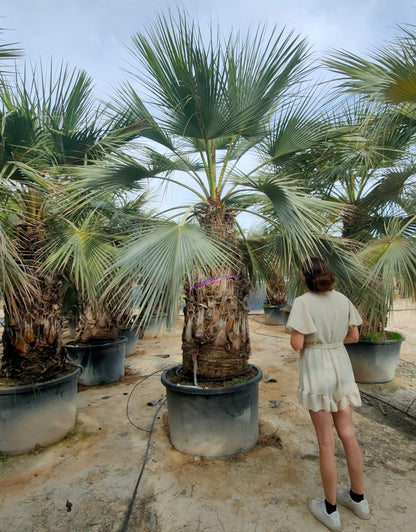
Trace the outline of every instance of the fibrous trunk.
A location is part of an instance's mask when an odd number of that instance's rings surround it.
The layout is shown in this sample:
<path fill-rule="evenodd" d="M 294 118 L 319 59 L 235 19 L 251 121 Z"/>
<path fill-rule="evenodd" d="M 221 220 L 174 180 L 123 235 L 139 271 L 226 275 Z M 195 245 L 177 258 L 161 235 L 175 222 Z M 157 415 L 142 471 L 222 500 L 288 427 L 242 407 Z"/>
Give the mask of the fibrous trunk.
<path fill-rule="evenodd" d="M 282 306 L 287 304 L 287 300 L 288 298 L 286 288 L 286 284 L 284 278 L 278 273 L 274 273 L 271 277 L 266 285 L 266 291 L 267 303 L 271 305 L 278 306 Z"/>
<path fill-rule="evenodd" d="M 235 253 L 236 259 L 232 266 L 199 274 L 193 285 L 186 287 L 184 316 L 185 320 L 182 339 L 184 373 L 188 375 L 197 374 L 200 379 L 224 378 L 242 373 L 247 369 L 250 352 L 250 343 L 248 329 L 248 306 L 249 284 L 245 274 L 245 269 L 238 252 L 234 212 L 224 207 L 211 204 L 198 213 L 200 223 L 208 232 L 226 241 Z"/>
<path fill-rule="evenodd" d="M 62 320 L 60 310 L 60 302 L 59 277 L 55 274 L 42 272 L 38 260 L 38 252 L 42 245 L 42 227 L 35 229 L 29 226 L 22 226 L 20 232 L 20 244 L 19 248 L 22 264 L 28 275 L 29 282 L 24 286 L 17 286 L 11 295 L 5 297 L 4 306 L 3 356 L 1 363 L 1 374 L 24 383 L 44 381 L 56 376 L 64 368 L 66 356 L 62 349 Z"/>
<path fill-rule="evenodd" d="M 76 341 L 83 343 L 96 340 L 113 340 L 117 338 L 119 334 L 120 325 L 116 320 L 112 313 L 102 306 L 100 305 L 94 305 L 87 299 L 82 298 L 81 311 L 77 328 L 77 336 Z"/>

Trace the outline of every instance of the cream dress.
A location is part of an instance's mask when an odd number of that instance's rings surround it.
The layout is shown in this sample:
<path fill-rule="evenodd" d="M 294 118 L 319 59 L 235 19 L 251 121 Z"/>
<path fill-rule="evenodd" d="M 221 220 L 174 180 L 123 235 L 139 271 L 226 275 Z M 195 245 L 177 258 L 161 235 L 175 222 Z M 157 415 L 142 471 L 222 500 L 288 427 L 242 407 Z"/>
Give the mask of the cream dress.
<path fill-rule="evenodd" d="M 305 335 L 304 346 L 300 352 L 298 399 L 305 408 L 314 411 L 322 410 L 334 412 L 345 409 L 348 405 L 361 406 L 361 400 L 358 387 L 355 382 L 351 363 L 343 342 L 349 326 L 360 325 L 362 321 L 357 310 L 347 297 L 333 289 L 332 291 L 323 293 L 308 292 L 295 299 L 286 326 L 288 331 L 297 331 Z"/>

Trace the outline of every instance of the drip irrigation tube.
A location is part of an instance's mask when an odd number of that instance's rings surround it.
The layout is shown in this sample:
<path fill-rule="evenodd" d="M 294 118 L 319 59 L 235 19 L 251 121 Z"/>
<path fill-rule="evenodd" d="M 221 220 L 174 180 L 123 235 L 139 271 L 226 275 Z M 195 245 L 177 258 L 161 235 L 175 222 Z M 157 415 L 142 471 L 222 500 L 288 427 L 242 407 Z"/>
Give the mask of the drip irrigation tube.
<path fill-rule="evenodd" d="M 141 480 L 147 462 L 150 445 L 154 427 L 157 417 L 161 409 L 166 404 L 166 396 L 160 403 L 153 417 L 151 425 L 149 429 L 144 428 L 137 425 L 131 420 L 128 409 L 131 396 L 138 386 L 148 378 L 158 373 L 162 372 L 167 368 L 163 368 L 143 377 L 140 381 L 138 381 L 131 391 L 128 398 L 126 406 L 126 412 L 128 420 L 134 427 L 141 431 L 148 432 L 147 442 L 145 451 L 140 471 L 128 506 L 120 532 L 126 532 L 130 519 L 133 506 Z"/>
<path fill-rule="evenodd" d="M 401 413 L 414 420 L 416 420 L 416 417 L 408 413 L 408 411 L 412 405 L 416 400 L 416 398 L 412 401 L 406 410 L 403 410 L 388 402 L 383 400 L 378 397 L 368 393 L 360 390 L 360 394 L 365 398 L 369 399 L 370 398 L 375 400 Z"/>

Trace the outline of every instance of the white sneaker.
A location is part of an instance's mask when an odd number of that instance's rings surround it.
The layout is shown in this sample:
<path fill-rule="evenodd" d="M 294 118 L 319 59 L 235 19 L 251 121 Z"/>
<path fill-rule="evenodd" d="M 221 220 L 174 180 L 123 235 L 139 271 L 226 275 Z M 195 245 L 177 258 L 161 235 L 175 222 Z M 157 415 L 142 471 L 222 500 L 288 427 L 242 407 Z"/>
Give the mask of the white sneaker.
<path fill-rule="evenodd" d="M 348 508 L 354 512 L 359 518 L 364 519 L 369 519 L 370 515 L 368 501 L 365 499 L 359 502 L 356 502 L 351 498 L 349 489 L 343 490 L 337 490 L 337 502 Z"/>
<path fill-rule="evenodd" d="M 310 511 L 314 517 L 322 523 L 328 528 L 333 531 L 337 531 L 341 530 L 341 526 L 340 517 L 338 510 L 330 514 L 327 513 L 325 504 L 325 500 L 322 498 L 316 498 L 310 501 L 309 506 Z"/>

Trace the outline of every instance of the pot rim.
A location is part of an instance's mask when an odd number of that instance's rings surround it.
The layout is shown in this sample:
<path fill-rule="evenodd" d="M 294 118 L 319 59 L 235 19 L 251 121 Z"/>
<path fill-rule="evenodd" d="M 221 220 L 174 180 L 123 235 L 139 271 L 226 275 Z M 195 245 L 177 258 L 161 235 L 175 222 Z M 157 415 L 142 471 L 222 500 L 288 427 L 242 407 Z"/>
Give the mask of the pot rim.
<path fill-rule="evenodd" d="M 217 395 L 234 393 L 248 387 L 250 387 L 256 384 L 262 379 L 263 373 L 260 367 L 250 363 L 248 366 L 257 370 L 257 375 L 248 381 L 231 385 L 215 388 L 201 388 L 189 385 L 174 384 L 167 379 L 167 373 L 173 369 L 182 366 L 178 365 L 172 366 L 163 371 L 161 378 L 162 384 L 169 390 L 191 395 Z"/>
<path fill-rule="evenodd" d="M 82 348 L 107 347 L 117 345 L 123 343 L 127 343 L 128 338 L 124 336 L 120 336 L 114 340 L 109 340 L 105 342 L 95 343 L 94 341 L 83 343 L 82 342 L 70 341 L 64 344 L 65 348 L 73 349 L 78 348 L 78 349 Z"/>
<path fill-rule="evenodd" d="M 0 395 L 4 395 L 21 394 L 29 392 L 36 390 L 40 390 L 46 387 L 58 385 L 72 378 L 77 374 L 81 373 L 81 368 L 77 367 L 75 370 L 68 374 L 57 378 L 42 382 L 35 382 L 30 384 L 26 384 L 19 386 L 7 388 L 0 388 Z"/>
<path fill-rule="evenodd" d="M 375 341 L 373 340 L 359 339 L 357 343 L 357 344 L 378 345 L 386 345 L 399 343 L 403 342 L 406 339 L 403 335 L 401 339 L 391 339 Z M 355 345 L 353 344 L 346 344 L 349 345 Z"/>

